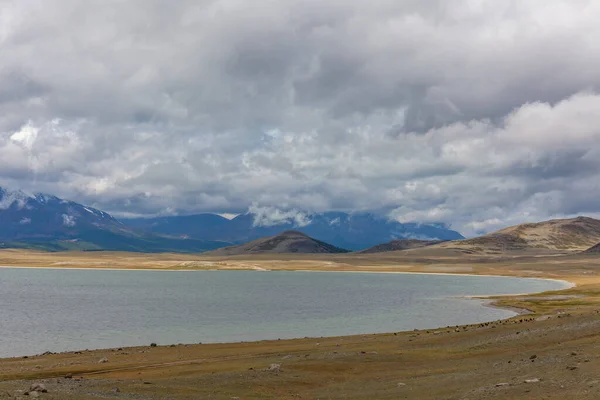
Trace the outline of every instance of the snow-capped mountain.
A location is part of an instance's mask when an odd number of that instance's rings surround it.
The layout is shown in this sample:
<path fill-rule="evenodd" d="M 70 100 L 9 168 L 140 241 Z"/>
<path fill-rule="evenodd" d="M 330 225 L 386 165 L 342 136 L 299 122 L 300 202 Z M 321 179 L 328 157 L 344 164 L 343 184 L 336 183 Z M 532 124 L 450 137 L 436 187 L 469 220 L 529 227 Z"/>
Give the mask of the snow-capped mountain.
<path fill-rule="evenodd" d="M 90 229 L 107 229 L 117 231 L 129 231 L 125 226 L 114 218 L 108 213 L 51 195 L 39 193 L 40 194 L 29 195 L 21 191 L 9 191 L 0 187 L 0 240 L 12 240 L 27 237 L 48 237 L 59 238 L 63 236 L 68 237 L 77 232 Z"/>
<path fill-rule="evenodd" d="M 274 220 L 255 213 L 242 214 L 230 220 L 214 214 L 199 214 L 195 215 L 123 220 L 125 224 L 158 233 L 208 240 L 221 240 L 236 243 L 242 243 L 259 238 L 271 236 L 287 230 L 297 230 L 319 240 L 344 249 L 359 250 L 367 248 L 396 239 L 449 240 L 464 239 L 461 234 L 442 225 L 432 224 L 402 223 L 371 213 L 360 213 L 326 212 L 326 213 L 291 215 Z"/>
<path fill-rule="evenodd" d="M 125 225 L 106 212 L 48 194 L 27 194 L 21 191 L 11 191 L 0 187 L 0 247 L 22 247 L 52 250 L 77 249 L 94 250 L 157 251 L 202 251 L 221 247 L 230 243 L 213 242 L 198 240 L 187 240 L 144 232 Z"/>

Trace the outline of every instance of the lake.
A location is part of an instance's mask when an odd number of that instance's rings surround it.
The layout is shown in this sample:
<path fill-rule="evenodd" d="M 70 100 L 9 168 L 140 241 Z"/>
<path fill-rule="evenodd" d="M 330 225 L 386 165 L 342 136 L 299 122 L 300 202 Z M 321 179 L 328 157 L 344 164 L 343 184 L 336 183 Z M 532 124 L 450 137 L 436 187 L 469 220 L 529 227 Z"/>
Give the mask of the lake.
<path fill-rule="evenodd" d="M 157 344 L 250 341 L 268 339 L 330 336 L 401 331 L 489 321 L 514 316 L 515 312 L 485 306 L 483 301 L 463 298 L 459 296 L 529 293 L 566 288 L 566 283 L 551 280 L 479 276 L 326 272 L 250 271 L 157 271 L 0 268 L 0 357 L 5 357 L 74 350 Z"/>

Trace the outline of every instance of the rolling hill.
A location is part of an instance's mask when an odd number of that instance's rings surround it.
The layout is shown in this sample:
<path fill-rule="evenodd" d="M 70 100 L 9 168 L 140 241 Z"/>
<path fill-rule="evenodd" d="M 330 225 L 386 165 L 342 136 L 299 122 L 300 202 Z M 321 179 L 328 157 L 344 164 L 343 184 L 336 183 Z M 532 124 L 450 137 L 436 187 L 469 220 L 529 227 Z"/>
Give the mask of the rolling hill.
<path fill-rule="evenodd" d="M 226 247 L 204 253 L 205 255 L 214 256 L 227 256 L 257 254 L 271 253 L 282 254 L 290 253 L 319 254 L 324 254 L 347 253 L 348 251 L 312 238 L 303 233 L 296 231 L 286 231 L 277 235 L 269 237 L 257 239 L 244 244 Z"/>
<path fill-rule="evenodd" d="M 470 239 L 442 243 L 432 247 L 457 249 L 470 252 L 497 253 L 516 251 L 567 252 L 574 252 L 583 251 L 600 242 L 600 220 L 587 217 L 578 217 L 570 219 L 558 219 L 535 223 L 527 223 L 509 227 L 490 234 Z"/>

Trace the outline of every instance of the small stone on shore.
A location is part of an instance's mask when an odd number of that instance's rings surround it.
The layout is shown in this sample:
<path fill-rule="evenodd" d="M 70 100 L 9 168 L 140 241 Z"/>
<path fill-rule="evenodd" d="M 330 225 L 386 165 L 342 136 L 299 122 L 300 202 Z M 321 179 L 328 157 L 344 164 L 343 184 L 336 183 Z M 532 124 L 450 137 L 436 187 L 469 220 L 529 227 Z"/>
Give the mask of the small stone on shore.
<path fill-rule="evenodd" d="M 279 373 L 281 370 L 281 365 L 279 364 L 270 364 L 269 368 L 267 370 L 270 372 L 274 372 Z"/>
<path fill-rule="evenodd" d="M 30 385 L 29 391 L 35 391 L 43 393 L 47 393 L 47 390 L 44 384 L 40 383 L 34 383 Z"/>
<path fill-rule="evenodd" d="M 524 383 L 539 383 L 540 381 L 540 379 L 538 378 L 531 378 L 533 379 L 528 379 L 524 380 Z"/>

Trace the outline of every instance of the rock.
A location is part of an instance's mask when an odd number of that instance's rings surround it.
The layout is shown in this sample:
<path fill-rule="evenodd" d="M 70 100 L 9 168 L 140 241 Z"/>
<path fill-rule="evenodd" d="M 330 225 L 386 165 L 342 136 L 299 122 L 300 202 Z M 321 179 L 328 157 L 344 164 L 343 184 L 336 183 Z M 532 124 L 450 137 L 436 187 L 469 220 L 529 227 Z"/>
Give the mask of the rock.
<path fill-rule="evenodd" d="M 148 385 L 152 384 L 150 381 L 145 381 L 142 383 Z"/>
<path fill-rule="evenodd" d="M 97 362 L 99 363 L 107 363 L 109 361 L 107 357 L 104 357 Z"/>
<path fill-rule="evenodd" d="M 111 391 L 115 393 L 120 393 L 120 389 L 117 387 L 116 387 Z"/>
<path fill-rule="evenodd" d="M 537 357 L 537 355 L 531 355 L 529 359 L 532 360 L 536 359 Z"/>
<path fill-rule="evenodd" d="M 566 368 L 569 370 L 575 370 L 579 368 L 576 366 L 567 366 Z"/>
<path fill-rule="evenodd" d="M 63 377 L 66 379 L 72 379 L 73 377 L 74 376 L 70 373 L 67 374 Z"/>
<path fill-rule="evenodd" d="M 152 343 L 151 342 L 150 347 L 157 347 L 157 343 Z"/>
<path fill-rule="evenodd" d="M 538 378 L 531 378 L 533 379 L 528 379 L 524 380 L 524 383 L 536 383 L 540 382 L 540 379 Z"/>
<path fill-rule="evenodd" d="M 509 383 L 503 382 L 502 383 L 498 383 L 494 385 L 497 387 L 502 387 L 509 386 Z"/>
<path fill-rule="evenodd" d="M 571 354 L 571 356 L 575 356 L 578 354 L 575 352 L 571 352 L 570 356 Z"/>
<path fill-rule="evenodd" d="M 43 393 L 47 393 L 47 390 L 44 384 L 40 383 L 34 383 L 30 385 L 29 391 L 35 391 Z"/>
<path fill-rule="evenodd" d="M 273 372 L 278 373 L 281 371 L 281 365 L 279 364 L 270 364 L 269 368 L 267 369 L 269 372 Z"/>
<path fill-rule="evenodd" d="M 406 385 L 407 384 L 401 382 L 397 384 L 397 387 L 405 387 Z"/>

